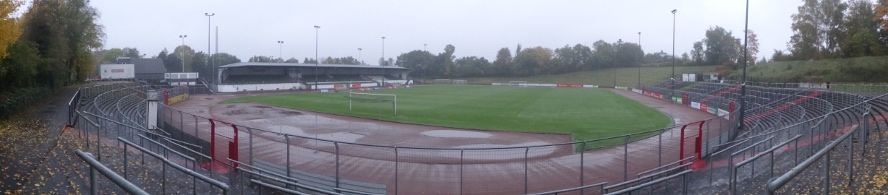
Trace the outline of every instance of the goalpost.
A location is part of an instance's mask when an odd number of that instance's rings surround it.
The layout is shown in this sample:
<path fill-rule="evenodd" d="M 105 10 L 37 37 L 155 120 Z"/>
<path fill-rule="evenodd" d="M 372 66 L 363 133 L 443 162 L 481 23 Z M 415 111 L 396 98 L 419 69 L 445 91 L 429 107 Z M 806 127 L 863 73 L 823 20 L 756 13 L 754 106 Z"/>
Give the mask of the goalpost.
<path fill-rule="evenodd" d="M 455 85 L 465 85 L 467 84 L 467 80 L 452 80 L 452 84 Z"/>
<path fill-rule="evenodd" d="M 526 87 L 527 85 L 527 81 L 509 81 L 509 85 L 511 86 L 515 86 Z"/>
<path fill-rule="evenodd" d="M 435 79 L 434 82 L 436 84 L 452 84 L 452 83 L 451 79 Z"/>
<path fill-rule="evenodd" d="M 378 103 L 382 103 L 391 102 L 393 111 L 396 116 L 397 114 L 397 94 L 375 94 L 367 93 L 349 92 L 346 97 L 349 101 L 349 109 L 351 112 L 353 102 L 361 102 Z"/>

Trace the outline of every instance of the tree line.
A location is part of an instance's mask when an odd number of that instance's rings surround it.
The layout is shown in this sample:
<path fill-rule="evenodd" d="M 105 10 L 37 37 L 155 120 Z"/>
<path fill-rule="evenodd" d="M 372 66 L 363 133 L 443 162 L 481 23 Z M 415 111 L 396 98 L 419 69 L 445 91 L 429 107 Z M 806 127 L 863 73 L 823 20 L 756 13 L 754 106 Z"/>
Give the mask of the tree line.
<path fill-rule="evenodd" d="M 793 22 L 791 26 L 793 32 L 786 51 L 776 50 L 771 59 L 775 60 L 819 60 L 824 59 L 888 55 L 888 1 L 880 0 L 875 3 L 868 0 L 852 0 L 848 1 L 836 0 L 803 0 L 804 4 L 798 7 L 798 12 L 792 15 Z"/>
<path fill-rule="evenodd" d="M 399 55 L 395 64 L 401 66 L 413 69 L 413 76 L 441 78 L 485 76 L 525 76 L 543 74 L 555 74 L 567 72 L 620 67 L 671 65 L 674 60 L 677 65 L 724 65 L 718 70 L 722 76 L 728 74 L 745 62 L 751 65 L 770 61 L 765 57 L 758 58 L 759 48 L 759 40 L 757 34 L 753 31 L 738 36 L 718 25 L 706 30 L 702 40 L 693 43 L 690 51 L 674 57 L 670 54 L 663 52 L 645 53 L 634 43 L 596 41 L 590 46 L 579 44 L 554 49 L 539 47 L 524 49 L 519 45 L 513 54 L 509 48 L 501 48 L 493 61 L 473 56 L 457 58 L 453 56 L 454 46 L 448 45 L 443 53 L 435 54 L 420 50 L 416 50 Z M 818 60 L 822 59 L 888 55 L 888 0 L 879 0 L 875 4 L 867 0 L 801 0 L 805 3 L 792 16 L 793 23 L 790 27 L 793 32 L 786 50 L 776 50 L 769 60 L 774 61 L 797 60 Z M 742 37 L 749 41 L 745 46 Z"/>
<path fill-rule="evenodd" d="M 732 31 L 727 30 L 719 26 L 715 26 L 705 31 L 703 40 L 694 43 L 690 52 L 686 52 L 677 56 L 662 51 L 651 53 L 645 53 L 639 44 L 620 40 L 613 42 L 607 42 L 603 40 L 596 41 L 590 46 L 579 44 L 553 49 L 542 47 L 523 48 L 520 44 L 515 48 L 515 52 L 506 47 L 497 50 L 496 58 L 491 61 L 483 57 L 470 56 L 458 58 L 454 56 L 455 46 L 451 45 L 445 46 L 443 53 L 434 54 L 421 50 L 416 50 L 400 54 L 397 58 L 396 65 L 412 69 L 411 75 L 421 78 L 449 78 L 491 76 L 522 76 L 554 74 L 610 68 L 671 65 L 684 66 L 711 65 L 726 65 L 725 70 L 736 69 L 738 64 L 742 64 L 744 47 L 740 39 L 734 36 Z M 755 64 L 756 56 L 759 50 L 757 35 L 751 29 L 747 36 L 749 43 L 746 60 L 751 64 Z"/>
<path fill-rule="evenodd" d="M 0 90 L 9 91 L 22 88 L 43 87 L 54 89 L 71 84 L 83 81 L 94 71 L 94 61 L 90 51 L 101 48 L 104 36 L 102 26 L 95 23 L 98 17 L 97 10 L 87 5 L 86 0 L 34 0 L 21 17 L 12 17 L 13 13 L 25 4 L 20 0 L 5 0 L 0 3 L 0 48 L 0 84 Z"/>
<path fill-rule="evenodd" d="M 12 15 L 25 5 L 23 0 L 1 0 L 0 5 L 0 119 L 5 118 L 26 108 L 42 98 L 47 97 L 56 90 L 64 86 L 83 81 L 94 69 L 94 61 L 89 51 L 102 47 L 103 35 L 102 26 L 95 24 L 98 15 L 95 9 L 91 7 L 83 0 L 33 0 L 27 10 L 19 18 Z"/>
<path fill-rule="evenodd" d="M 542 47 L 522 48 L 520 44 L 516 47 L 514 54 L 509 48 L 505 47 L 498 50 L 496 58 L 491 61 L 483 57 L 469 56 L 457 58 L 454 54 L 457 47 L 449 44 L 445 46 L 443 53 L 433 54 L 427 51 L 416 50 L 400 54 L 394 64 L 400 66 L 412 69 L 411 75 L 422 78 L 448 78 L 490 76 L 525 76 L 543 74 L 557 74 L 576 71 L 591 70 L 605 68 L 641 66 L 645 57 L 639 44 L 619 41 L 612 43 L 599 40 L 590 47 L 582 44 L 577 44 L 573 46 L 567 45 L 561 48 L 551 49 Z M 651 58 L 656 58 L 652 54 Z"/>

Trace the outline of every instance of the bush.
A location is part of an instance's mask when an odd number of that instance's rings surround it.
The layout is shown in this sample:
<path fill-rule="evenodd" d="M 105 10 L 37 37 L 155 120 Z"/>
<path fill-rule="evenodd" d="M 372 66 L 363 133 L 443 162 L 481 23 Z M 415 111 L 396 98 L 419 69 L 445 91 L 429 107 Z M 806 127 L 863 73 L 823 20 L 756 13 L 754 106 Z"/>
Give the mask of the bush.
<path fill-rule="evenodd" d="M 49 96 L 53 92 L 49 88 L 41 87 L 34 88 L 27 88 L 7 91 L 0 93 L 0 120 L 5 119 L 14 114 L 22 110 L 35 103 L 41 99 L 41 97 L 45 97 Z"/>

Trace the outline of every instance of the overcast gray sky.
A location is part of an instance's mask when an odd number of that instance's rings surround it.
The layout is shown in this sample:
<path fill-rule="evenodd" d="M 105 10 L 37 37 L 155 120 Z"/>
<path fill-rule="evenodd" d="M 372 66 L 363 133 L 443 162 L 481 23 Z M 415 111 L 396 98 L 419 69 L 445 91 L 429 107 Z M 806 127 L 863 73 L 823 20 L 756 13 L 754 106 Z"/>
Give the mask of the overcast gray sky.
<path fill-rule="evenodd" d="M 246 1 L 222 0 L 163 0 L 141 1 L 117 0 L 92 0 L 90 4 L 101 12 L 100 24 L 104 25 L 106 35 L 105 48 L 135 47 L 148 56 L 156 55 L 165 48 L 171 51 L 182 42 L 178 35 L 186 34 L 185 44 L 199 51 L 207 51 L 207 18 L 204 13 L 214 13 L 211 26 L 219 28 L 219 52 L 231 53 L 244 61 L 253 55 L 279 56 L 279 41 L 284 41 L 282 52 L 283 58 L 295 57 L 301 61 L 306 57 L 313 58 L 315 54 L 315 25 L 320 25 L 318 55 L 322 57 L 359 56 L 358 48 L 364 48 L 361 57 L 366 63 L 377 64 L 377 59 L 383 55 L 381 37 L 385 36 L 385 58 L 394 58 L 399 54 L 423 48 L 423 44 L 428 44 L 427 50 L 435 54 L 442 52 L 446 43 L 456 46 L 455 56 L 480 56 L 493 61 L 499 48 L 508 47 L 514 52 L 517 43 L 526 48 L 540 46 L 553 49 L 579 43 L 590 46 L 596 40 L 638 42 L 638 32 L 641 32 L 641 45 L 645 52 L 672 51 L 672 9 L 677 9 L 675 47 L 676 57 L 691 50 L 693 42 L 701 40 L 708 28 L 718 25 L 733 32 L 736 37 L 742 39 L 745 0 L 457 0 L 435 1 L 334 0 L 316 1 L 268 0 Z M 759 35 L 761 55 L 769 58 L 774 49 L 784 50 L 791 34 L 791 15 L 796 12 L 802 0 L 750 0 L 749 27 Z"/>

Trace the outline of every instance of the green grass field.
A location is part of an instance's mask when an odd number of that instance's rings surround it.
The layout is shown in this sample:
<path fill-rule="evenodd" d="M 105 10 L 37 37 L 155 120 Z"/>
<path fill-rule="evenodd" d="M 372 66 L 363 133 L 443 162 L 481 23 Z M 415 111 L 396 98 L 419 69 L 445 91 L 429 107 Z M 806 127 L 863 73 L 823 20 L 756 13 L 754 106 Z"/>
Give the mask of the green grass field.
<path fill-rule="evenodd" d="M 354 101 L 352 111 L 348 107 L 348 92 L 330 93 L 267 95 L 236 98 L 227 100 L 222 103 L 254 102 L 275 106 L 392 121 L 458 128 L 547 133 L 572 134 L 575 140 L 586 140 L 621 135 L 658 129 L 670 125 L 671 119 L 663 113 L 609 91 L 601 89 L 561 88 L 534 88 L 475 86 L 423 86 L 390 90 L 364 91 L 369 94 L 397 94 L 397 116 L 393 112 L 390 102 L 384 103 L 375 103 Z"/>

